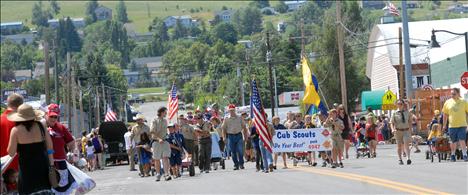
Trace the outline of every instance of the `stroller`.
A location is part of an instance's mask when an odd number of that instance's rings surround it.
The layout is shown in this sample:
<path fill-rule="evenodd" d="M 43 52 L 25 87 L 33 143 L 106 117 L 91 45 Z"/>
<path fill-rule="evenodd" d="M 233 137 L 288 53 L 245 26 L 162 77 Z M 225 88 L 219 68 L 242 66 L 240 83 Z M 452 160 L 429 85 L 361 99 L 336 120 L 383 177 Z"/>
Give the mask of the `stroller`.
<path fill-rule="evenodd" d="M 364 135 L 358 131 L 357 133 L 356 131 L 356 139 L 357 143 L 355 144 L 356 152 L 356 156 L 357 160 L 359 157 L 366 157 L 371 158 L 370 151 L 369 147 Z"/>

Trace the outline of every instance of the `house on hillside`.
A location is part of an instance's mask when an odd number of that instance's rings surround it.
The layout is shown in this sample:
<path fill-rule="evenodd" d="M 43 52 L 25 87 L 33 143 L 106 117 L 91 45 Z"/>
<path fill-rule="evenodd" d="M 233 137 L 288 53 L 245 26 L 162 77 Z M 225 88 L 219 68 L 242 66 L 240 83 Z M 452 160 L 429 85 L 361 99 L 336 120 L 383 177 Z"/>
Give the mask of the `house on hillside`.
<path fill-rule="evenodd" d="M 106 7 L 102 5 L 95 9 L 95 11 L 96 17 L 98 21 L 105 20 L 112 20 L 112 9 Z"/>
<path fill-rule="evenodd" d="M 6 31 L 13 32 L 18 31 L 16 32 L 23 30 L 24 26 L 23 27 L 23 22 L 4 22 L 6 23 L 2 23 L 0 24 L 1 28 L 1 31 Z"/>
<path fill-rule="evenodd" d="M 162 66 L 162 57 L 160 56 L 158 57 L 150 57 L 136 58 L 132 59 L 132 63 L 135 63 L 138 70 L 142 68 L 146 65 L 151 73 L 151 71 L 154 71 L 159 70 Z"/>
<path fill-rule="evenodd" d="M 411 49 L 411 55 L 412 71 L 413 75 L 412 79 L 413 89 L 421 88 L 426 85 L 431 85 L 435 88 L 459 87 L 466 100 L 468 97 L 467 90 L 460 86 L 460 77 L 463 72 L 467 71 L 467 66 L 465 58 L 465 44 L 462 36 L 458 36 L 447 33 L 436 33 L 436 37 L 441 46 L 440 48 L 428 48 L 428 42 L 431 38 L 433 29 L 440 30 L 446 30 L 454 32 L 468 32 L 468 25 L 459 25 L 462 24 L 468 24 L 468 18 L 463 18 L 459 19 L 441 20 L 409 22 L 409 33 Z M 398 28 L 402 27 L 401 23 L 391 23 L 389 24 L 381 24 L 374 26 L 369 38 L 366 69 L 366 75 L 370 80 L 371 86 L 371 90 L 385 90 L 389 88 L 395 93 L 399 93 L 399 74 L 397 70 L 399 66 Z"/>
<path fill-rule="evenodd" d="M 360 3 L 359 4 L 362 9 L 381 9 L 385 7 L 386 5 L 384 1 L 376 0 L 362 0 L 358 2 Z"/>
<path fill-rule="evenodd" d="M 298 9 L 307 3 L 307 1 L 303 0 L 298 0 L 294 1 L 284 1 L 284 2 L 288 7 L 288 11 L 294 11 Z"/>
<path fill-rule="evenodd" d="M 457 4 L 449 6 L 447 9 L 448 12 L 454 13 L 458 13 L 462 14 L 464 13 L 468 13 L 468 4 L 464 4 L 458 3 Z"/>
<path fill-rule="evenodd" d="M 228 10 L 223 10 L 216 12 L 215 11 L 215 16 L 217 16 L 224 22 L 231 22 L 231 18 L 235 12 L 234 10 L 230 9 Z"/>
<path fill-rule="evenodd" d="M 73 24 L 76 29 L 84 28 L 86 25 L 84 18 L 71 18 Z M 48 20 L 49 27 L 53 28 L 54 29 L 58 27 L 59 25 L 59 19 L 52 19 Z M 66 18 L 63 19 L 66 20 Z"/>
<path fill-rule="evenodd" d="M 127 69 L 124 69 L 123 71 L 123 75 L 125 76 L 127 80 L 128 86 L 132 87 L 138 82 L 139 78 L 139 72 L 137 71 L 131 71 Z"/>
<path fill-rule="evenodd" d="M 169 28 L 175 26 L 178 19 L 184 27 L 189 27 L 193 25 L 196 25 L 195 21 L 194 21 L 190 15 L 185 15 L 181 16 L 169 16 L 164 19 L 165 26 Z"/>
<path fill-rule="evenodd" d="M 16 70 L 14 71 L 15 77 L 15 81 L 18 82 L 22 82 L 27 80 L 31 80 L 32 78 L 32 71 L 28 69 L 23 69 L 25 70 Z"/>
<path fill-rule="evenodd" d="M 36 35 L 32 33 L 28 33 L 24 34 L 20 34 L 8 35 L 3 36 L 3 34 L 0 38 L 0 42 L 2 43 L 8 40 L 13 42 L 17 44 L 22 44 L 23 41 L 27 43 L 28 44 L 30 44 L 34 42 L 34 38 Z"/>

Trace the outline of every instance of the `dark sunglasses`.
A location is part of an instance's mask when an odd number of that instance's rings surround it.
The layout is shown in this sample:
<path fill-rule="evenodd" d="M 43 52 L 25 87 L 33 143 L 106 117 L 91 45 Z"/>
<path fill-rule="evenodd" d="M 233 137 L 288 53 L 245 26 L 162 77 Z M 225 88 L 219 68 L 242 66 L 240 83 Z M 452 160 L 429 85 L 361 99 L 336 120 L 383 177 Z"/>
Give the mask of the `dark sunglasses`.
<path fill-rule="evenodd" d="M 53 118 L 57 119 L 59 117 L 57 116 L 49 116 L 49 118 Z"/>

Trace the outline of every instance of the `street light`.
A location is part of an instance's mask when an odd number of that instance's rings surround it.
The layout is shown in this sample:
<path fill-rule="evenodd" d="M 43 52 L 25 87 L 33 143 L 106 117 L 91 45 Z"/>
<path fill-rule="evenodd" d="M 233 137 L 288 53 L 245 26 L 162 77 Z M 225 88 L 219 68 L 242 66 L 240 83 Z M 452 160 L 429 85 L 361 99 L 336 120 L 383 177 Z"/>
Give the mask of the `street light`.
<path fill-rule="evenodd" d="M 465 57 L 467 69 L 468 71 L 468 32 L 462 33 L 455 33 L 450 31 L 444 30 L 435 30 L 433 29 L 432 31 L 431 42 L 430 44 L 431 48 L 439 48 L 441 47 L 439 43 L 437 42 L 435 33 L 438 32 L 443 32 L 461 36 L 462 34 L 465 38 Z"/>

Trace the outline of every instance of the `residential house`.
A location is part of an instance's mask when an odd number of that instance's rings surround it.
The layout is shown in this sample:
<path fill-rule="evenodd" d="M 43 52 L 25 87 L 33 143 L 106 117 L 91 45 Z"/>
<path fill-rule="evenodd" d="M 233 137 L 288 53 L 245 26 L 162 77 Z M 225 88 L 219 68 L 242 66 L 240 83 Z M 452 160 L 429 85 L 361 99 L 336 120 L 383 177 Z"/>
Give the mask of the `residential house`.
<path fill-rule="evenodd" d="M 277 31 L 281 33 L 284 33 L 286 29 L 286 27 L 287 27 L 285 22 L 284 21 L 280 21 L 279 23 L 278 21 L 277 27 Z"/>
<path fill-rule="evenodd" d="M 231 18 L 235 12 L 234 10 L 230 9 L 228 10 L 222 10 L 218 12 L 215 13 L 215 16 L 217 16 L 222 20 L 220 21 L 227 22 L 231 22 Z"/>
<path fill-rule="evenodd" d="M 284 1 L 284 2 L 288 7 L 288 11 L 294 11 L 298 9 L 307 3 L 307 1 L 303 0 L 298 0 L 294 1 Z"/>
<path fill-rule="evenodd" d="M 407 8 L 410 9 L 420 8 L 421 7 L 421 3 L 417 1 L 407 1 Z"/>
<path fill-rule="evenodd" d="M 363 0 L 359 2 L 360 7 L 363 9 L 381 9 L 385 7 L 386 5 L 384 1 L 374 0 Z"/>
<path fill-rule="evenodd" d="M 31 80 L 32 78 L 32 71 L 28 69 L 23 69 L 25 70 L 16 70 L 14 71 L 15 77 L 15 81 L 18 82 L 22 82 L 27 80 Z"/>
<path fill-rule="evenodd" d="M 175 26 L 177 21 L 178 19 L 184 27 L 189 27 L 197 24 L 193 23 L 194 21 L 190 15 L 184 15 L 182 16 L 169 16 L 164 19 L 165 26 L 169 28 Z"/>
<path fill-rule="evenodd" d="M 127 69 L 124 69 L 123 71 L 123 75 L 126 77 L 128 85 L 129 86 L 133 87 L 138 81 L 139 77 L 139 72 L 137 71 L 131 71 Z"/>
<path fill-rule="evenodd" d="M 1 34 L 11 34 L 15 32 L 19 32 L 23 30 L 24 27 L 23 22 L 5 22 L 7 23 L 2 23 L 0 24 L 1 28 Z"/>
<path fill-rule="evenodd" d="M 95 9 L 95 11 L 96 17 L 98 21 L 105 20 L 112 20 L 112 9 L 106 7 L 102 5 Z"/>
<path fill-rule="evenodd" d="M 158 57 L 151 57 L 135 58 L 131 60 L 136 64 L 137 69 L 140 69 L 144 67 L 145 64 L 148 68 L 150 72 L 159 70 L 162 66 L 162 57 L 160 56 Z"/>
<path fill-rule="evenodd" d="M 468 100 L 467 90 L 460 86 L 460 77 L 463 72 L 467 71 L 467 65 L 464 57 L 465 53 L 465 44 L 461 36 L 457 36 L 447 33 L 436 33 L 436 37 L 441 46 L 440 48 L 428 48 L 428 42 L 431 38 L 433 28 L 434 29 L 446 30 L 454 32 L 468 32 L 468 25 L 459 25 L 462 24 L 468 24 L 468 18 L 463 18 L 459 19 L 439 20 L 413 22 L 409 22 L 409 33 L 411 49 L 412 77 L 413 88 L 416 89 L 428 84 L 436 88 L 460 87 L 463 96 Z M 399 93 L 399 80 L 397 68 L 399 67 L 398 27 L 402 27 L 401 23 L 392 23 L 390 24 L 380 24 L 375 26 L 370 35 L 369 39 L 366 70 L 366 74 L 370 81 L 372 90 L 384 90 L 389 89 L 396 93 Z"/>
<path fill-rule="evenodd" d="M 468 13 L 468 4 L 464 4 L 458 3 L 457 4 L 449 6 L 446 10 L 452 13 Z"/>
<path fill-rule="evenodd" d="M 32 74 L 32 78 L 34 79 L 38 79 L 40 77 L 45 75 L 45 63 L 43 62 L 36 62 L 36 67 L 35 65 L 34 72 Z M 54 73 L 54 68 L 49 68 L 49 74 L 51 77 Z"/>
<path fill-rule="evenodd" d="M 0 38 L 0 42 L 2 43 L 8 40 L 9 40 L 17 44 L 21 44 L 23 41 L 23 40 L 28 44 L 30 44 L 34 42 L 34 40 L 35 34 L 31 33 L 25 33 L 27 34 L 22 34 L 6 35 L 2 35 Z"/>
<path fill-rule="evenodd" d="M 84 18 L 71 18 L 73 24 L 76 29 L 83 28 L 87 25 L 86 24 Z M 52 19 L 48 20 L 49 27 L 56 29 L 59 25 L 59 19 Z M 66 20 L 66 18 L 63 19 Z"/>

